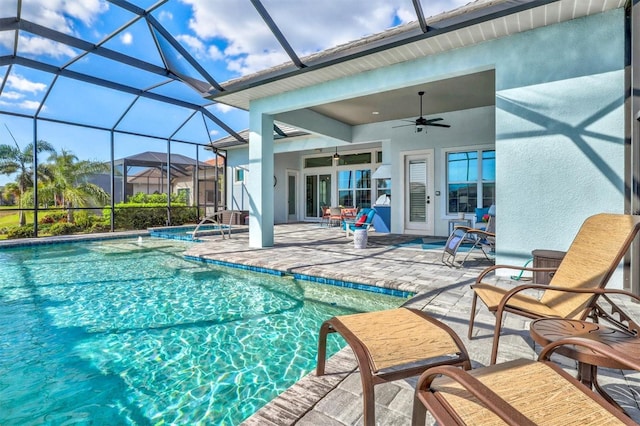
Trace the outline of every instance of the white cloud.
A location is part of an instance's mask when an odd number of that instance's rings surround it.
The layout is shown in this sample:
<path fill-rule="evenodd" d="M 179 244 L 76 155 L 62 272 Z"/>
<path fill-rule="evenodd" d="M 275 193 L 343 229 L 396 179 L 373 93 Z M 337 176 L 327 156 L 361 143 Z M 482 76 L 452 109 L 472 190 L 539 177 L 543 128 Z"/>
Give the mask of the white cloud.
<path fill-rule="evenodd" d="M 19 109 L 33 111 L 37 110 L 40 106 L 40 102 L 36 101 L 25 100 L 18 103 L 4 101 L 0 96 L 0 106 L 13 108 L 14 109 Z M 46 107 L 43 107 L 43 110 L 46 110 Z"/>
<path fill-rule="evenodd" d="M 22 17 L 27 20 L 46 26 L 58 31 L 68 34 L 76 34 L 75 30 L 76 20 L 89 27 L 95 22 L 99 15 L 105 12 L 109 9 L 109 4 L 104 0 L 31 0 L 22 2 Z M 15 16 L 15 10 L 11 12 Z M 5 10 L 1 7 L 0 12 Z"/>
<path fill-rule="evenodd" d="M 133 35 L 129 32 L 125 32 L 121 34 L 120 38 L 121 42 L 125 45 L 131 45 L 133 42 Z"/>
<path fill-rule="evenodd" d="M 25 97 L 24 94 L 22 94 L 18 92 L 12 91 L 3 91 L 1 95 L 0 96 L 1 98 L 5 98 L 11 100 L 16 100 L 21 99 Z"/>
<path fill-rule="evenodd" d="M 25 36 L 21 34 L 19 38 L 18 49 L 21 54 L 34 55 L 44 55 L 56 58 L 67 57 L 72 57 L 76 55 L 76 52 L 71 48 L 66 45 L 36 36 L 30 37 Z"/>
<path fill-rule="evenodd" d="M 220 132 L 217 130 L 214 129 L 209 132 L 211 134 L 209 135 L 215 136 L 219 134 Z"/>
<path fill-rule="evenodd" d="M 265 7 L 298 55 L 303 56 L 352 41 L 383 31 L 395 25 L 417 20 L 414 8 L 405 0 L 375 0 L 346 2 L 337 0 L 298 0 L 285 2 L 279 1 L 264 2 Z M 243 75 L 285 62 L 291 61 L 269 29 L 249 2 L 240 4 L 235 0 L 179 0 L 192 7 L 193 15 L 189 22 L 189 27 L 199 39 L 209 44 L 209 48 L 218 52 L 222 49 L 228 63 L 228 69 Z M 427 17 L 467 4 L 470 0 L 432 0 L 423 5 L 423 11 Z"/>
<path fill-rule="evenodd" d="M 35 111 L 39 108 L 41 103 L 38 101 L 25 100 L 17 105 L 19 108 L 27 110 L 31 110 Z M 42 110 L 46 110 L 46 107 L 43 107 Z"/>
<path fill-rule="evenodd" d="M 235 110 L 235 108 L 225 104 L 217 103 L 214 106 L 215 109 L 220 112 L 224 114 L 225 114 L 233 110 Z"/>
<path fill-rule="evenodd" d="M 159 20 L 162 21 L 173 20 L 173 14 L 170 12 L 164 10 L 160 12 L 158 16 Z"/>
<path fill-rule="evenodd" d="M 196 37 L 190 35 L 186 35 L 182 34 L 184 35 L 179 35 L 174 38 L 179 41 L 183 44 L 187 46 L 191 52 L 198 58 L 203 58 L 206 54 L 206 46 L 201 40 Z"/>
<path fill-rule="evenodd" d="M 10 74 L 7 80 L 8 88 L 9 87 L 22 92 L 28 92 L 34 94 L 42 91 L 46 89 L 46 84 L 42 83 L 33 82 L 28 80 L 22 76 L 17 74 Z"/>
<path fill-rule="evenodd" d="M 241 75 L 245 75 L 272 67 L 286 62 L 290 60 L 287 54 L 283 52 L 264 52 L 266 53 L 252 54 L 231 59 L 227 61 L 227 67 L 229 70 L 237 72 Z"/>
<path fill-rule="evenodd" d="M 223 53 L 218 47 L 214 45 L 210 45 L 207 50 L 208 56 L 213 60 L 220 60 L 224 58 L 224 54 Z"/>

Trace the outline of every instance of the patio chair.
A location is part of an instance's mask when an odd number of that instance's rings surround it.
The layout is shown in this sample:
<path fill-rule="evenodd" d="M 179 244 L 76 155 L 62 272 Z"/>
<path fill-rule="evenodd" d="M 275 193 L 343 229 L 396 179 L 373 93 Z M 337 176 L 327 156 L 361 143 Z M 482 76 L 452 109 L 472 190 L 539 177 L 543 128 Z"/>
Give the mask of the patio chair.
<path fill-rule="evenodd" d="M 343 220 L 342 223 L 343 228 L 346 232 L 346 236 L 348 237 L 353 234 L 355 230 L 361 229 L 368 230 L 372 225 L 373 219 L 376 214 L 376 210 L 369 208 L 364 208 L 359 211 L 354 220 Z"/>
<path fill-rule="evenodd" d="M 342 219 L 342 214 L 341 210 L 343 210 L 339 207 L 330 207 L 329 212 L 330 212 L 328 221 L 329 225 L 330 226 L 334 225 L 338 227 L 341 223 Z"/>
<path fill-rule="evenodd" d="M 574 338 L 557 341 L 544 347 L 537 361 L 522 359 L 467 371 L 447 366 L 432 367 L 421 375 L 416 389 L 412 420 L 412 426 L 425 425 L 427 409 L 440 425 L 473 425 L 504 424 L 521 426 L 538 425 L 594 425 L 615 424 L 638 425 L 633 420 L 598 394 L 593 392 L 557 365 L 548 360 L 556 348 L 566 345 L 582 346 L 617 361 L 633 370 L 640 370 L 640 363 L 609 346 L 592 340 Z"/>
<path fill-rule="evenodd" d="M 371 426 L 375 425 L 375 398 L 374 389 L 375 385 L 418 375 L 430 367 L 440 365 L 453 365 L 467 369 L 471 368 L 469 356 L 460 338 L 446 325 L 421 311 L 407 308 L 398 308 L 389 310 L 333 317 L 322 324 L 319 334 L 317 376 L 325 375 L 326 344 L 327 334 L 336 332 L 340 334 L 352 349 L 357 361 L 362 383 L 363 397 L 364 425 Z"/>
<path fill-rule="evenodd" d="M 320 222 L 320 226 L 322 226 L 322 224 L 326 222 L 329 227 L 331 214 L 330 207 L 326 206 L 322 206 L 321 208 L 322 212 L 321 220 Z"/>
<path fill-rule="evenodd" d="M 350 207 L 346 208 L 342 208 L 341 211 L 342 220 L 355 220 L 358 212 L 358 208 L 354 207 Z"/>
<path fill-rule="evenodd" d="M 496 209 L 494 204 L 488 210 L 489 219 L 484 229 L 475 228 L 464 226 L 456 226 L 445 244 L 442 257 L 442 262 L 446 265 L 452 267 L 462 267 L 469 256 L 475 250 L 479 249 L 488 260 L 492 261 L 495 257 L 495 242 L 496 238 L 495 229 L 495 217 Z M 466 250 L 466 254 L 464 258 L 460 263 L 455 260 L 463 244 Z"/>
<path fill-rule="evenodd" d="M 496 362 L 503 315 L 507 312 L 534 319 L 552 317 L 583 320 L 588 317 L 595 322 L 602 318 L 618 327 L 638 331 L 638 325 L 606 295 L 616 294 L 628 297 L 629 293 L 616 289 L 605 290 L 605 286 L 616 269 L 640 228 L 640 216 L 613 214 L 597 214 L 586 219 L 561 262 L 558 268 L 529 268 L 518 266 L 495 265 L 486 269 L 477 277 L 476 282 L 472 287 L 473 295 L 468 335 L 471 340 L 478 297 L 496 317 L 491 357 L 491 365 Z M 502 268 L 529 271 L 556 271 L 548 285 L 532 283 L 509 288 L 499 287 L 493 283 L 483 281 L 487 276 Z M 539 298 L 525 292 L 531 290 L 539 290 L 543 293 Z"/>

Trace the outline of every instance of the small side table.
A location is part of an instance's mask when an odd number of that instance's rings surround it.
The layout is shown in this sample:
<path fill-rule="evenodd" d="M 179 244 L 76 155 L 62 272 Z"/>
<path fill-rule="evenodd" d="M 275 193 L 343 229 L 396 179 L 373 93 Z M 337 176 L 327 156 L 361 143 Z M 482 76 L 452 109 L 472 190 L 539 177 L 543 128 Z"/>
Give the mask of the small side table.
<path fill-rule="evenodd" d="M 558 340 L 571 337 L 579 337 L 604 343 L 611 347 L 632 357 L 640 357 L 640 337 L 620 329 L 612 328 L 591 322 L 558 318 L 546 318 L 533 321 L 530 328 L 530 334 L 535 342 L 543 346 Z M 578 379 L 590 389 L 594 389 L 613 405 L 624 411 L 597 383 L 597 367 L 603 367 L 617 369 L 627 369 L 629 368 L 609 358 L 584 347 L 568 345 L 558 348 L 555 352 L 578 361 Z"/>
<path fill-rule="evenodd" d="M 543 250 L 537 249 L 532 251 L 533 263 L 533 268 L 558 268 L 564 257 L 567 252 L 552 250 Z M 533 274 L 533 282 L 537 284 L 549 284 L 554 273 L 555 272 L 541 271 L 535 271 Z"/>
<path fill-rule="evenodd" d="M 463 219 L 458 218 L 454 219 L 449 219 L 448 222 L 449 231 L 449 235 L 453 233 L 454 227 L 460 225 L 465 226 L 470 228 L 472 227 L 472 223 L 471 219 Z"/>

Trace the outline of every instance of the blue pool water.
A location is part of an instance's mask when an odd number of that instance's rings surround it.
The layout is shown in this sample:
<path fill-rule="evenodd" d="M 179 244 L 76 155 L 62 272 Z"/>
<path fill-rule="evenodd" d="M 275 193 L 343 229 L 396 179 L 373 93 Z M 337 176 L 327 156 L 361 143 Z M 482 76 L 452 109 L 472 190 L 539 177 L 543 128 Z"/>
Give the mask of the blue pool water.
<path fill-rule="evenodd" d="M 404 301 L 400 298 L 233 269 L 183 259 L 182 253 L 190 243 L 158 239 L 145 239 L 140 245 L 134 239 L 39 246 L 0 250 L 0 328 L 0 425 L 73 424 L 124 425 L 199 424 L 236 425 L 315 367 L 318 328 L 323 321 L 335 315 L 397 307 Z M 335 334 L 328 343 L 331 354 L 344 344 Z"/>
<path fill-rule="evenodd" d="M 196 228 L 196 225 L 185 225 L 181 226 L 159 227 L 149 229 L 149 235 L 153 237 L 189 241 L 194 241 L 193 234 Z M 221 235 L 221 228 L 227 234 L 229 226 L 225 225 L 211 224 L 202 224 L 198 229 L 198 235 L 195 237 L 207 235 Z"/>

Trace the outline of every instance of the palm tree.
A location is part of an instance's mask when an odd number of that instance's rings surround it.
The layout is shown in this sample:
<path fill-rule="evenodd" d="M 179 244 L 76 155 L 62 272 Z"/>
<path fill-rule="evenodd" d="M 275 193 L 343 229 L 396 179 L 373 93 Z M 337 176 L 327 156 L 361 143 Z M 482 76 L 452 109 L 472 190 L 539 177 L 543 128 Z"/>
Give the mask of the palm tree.
<path fill-rule="evenodd" d="M 11 175 L 16 174 L 16 181 L 19 191 L 17 195 L 19 208 L 22 208 L 23 195 L 27 189 L 33 187 L 33 163 L 34 143 L 29 143 L 22 150 L 14 138 L 15 146 L 4 144 L 0 144 L 0 174 Z M 37 142 L 37 153 L 48 152 L 55 152 L 53 146 L 45 141 L 42 140 Z M 27 222 L 23 210 L 19 210 L 19 223 L 21 227 Z M 44 177 L 42 168 L 38 167 L 39 176 Z"/>
<path fill-rule="evenodd" d="M 42 187 L 38 189 L 42 199 L 50 199 L 55 205 L 68 208 L 68 222 L 73 222 L 73 208 L 95 206 L 109 201 L 109 194 L 97 185 L 89 182 L 89 178 L 99 173 L 103 173 L 109 171 L 109 165 L 102 162 L 85 160 L 79 161 L 77 156 L 68 150 L 62 149 L 60 153 L 54 152 L 49 156 L 48 161 L 45 167 L 48 178 L 43 181 Z"/>

